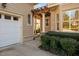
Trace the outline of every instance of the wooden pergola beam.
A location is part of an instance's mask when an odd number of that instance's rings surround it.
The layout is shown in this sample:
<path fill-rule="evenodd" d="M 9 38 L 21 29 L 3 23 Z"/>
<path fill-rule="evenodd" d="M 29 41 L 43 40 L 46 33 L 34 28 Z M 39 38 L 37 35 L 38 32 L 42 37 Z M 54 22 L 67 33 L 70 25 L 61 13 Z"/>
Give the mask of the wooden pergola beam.
<path fill-rule="evenodd" d="M 45 6 L 43 8 L 39 8 L 32 10 L 33 16 L 38 18 L 41 17 L 39 18 L 43 17 L 40 15 L 43 13 L 45 13 L 56 10 L 58 7 L 59 6 L 56 6 L 49 8 Z"/>

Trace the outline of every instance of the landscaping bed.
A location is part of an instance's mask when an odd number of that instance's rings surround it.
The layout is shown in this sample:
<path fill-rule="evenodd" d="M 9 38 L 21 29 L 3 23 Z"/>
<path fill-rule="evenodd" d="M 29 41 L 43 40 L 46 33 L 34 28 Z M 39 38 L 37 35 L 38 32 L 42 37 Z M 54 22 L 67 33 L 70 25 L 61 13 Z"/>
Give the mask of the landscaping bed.
<path fill-rule="evenodd" d="M 42 35 L 41 36 L 41 44 L 40 48 L 43 48 L 41 49 L 46 50 L 52 53 L 54 53 L 58 55 L 62 55 L 66 56 L 64 55 L 71 56 L 79 55 L 79 33 L 74 33 L 60 32 L 48 32 Z"/>

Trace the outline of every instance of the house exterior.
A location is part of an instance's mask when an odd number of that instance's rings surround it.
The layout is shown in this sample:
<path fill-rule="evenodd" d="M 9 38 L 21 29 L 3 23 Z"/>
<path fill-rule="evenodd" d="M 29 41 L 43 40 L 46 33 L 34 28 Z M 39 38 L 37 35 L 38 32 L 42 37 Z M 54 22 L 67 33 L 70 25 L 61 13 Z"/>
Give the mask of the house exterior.
<path fill-rule="evenodd" d="M 1 29 L 0 30 L 0 47 L 2 47 L 17 43 L 21 43 L 27 40 L 23 38 L 26 38 L 24 37 L 28 38 L 33 39 L 29 37 L 33 36 L 33 24 L 32 26 L 33 22 L 32 24 L 32 18 L 31 9 L 33 9 L 33 5 L 35 4 L 25 3 L 7 3 L 5 8 L 4 6 L 3 8 L 2 3 L 0 3 L 0 25 Z M 28 18 L 30 14 L 30 18 L 31 20 L 29 24 L 28 21 L 29 23 Z"/>
<path fill-rule="evenodd" d="M 37 9 L 34 9 L 34 5 L 36 4 L 30 3 L 7 3 L 5 8 L 5 6 L 2 6 L 2 3 L 0 3 L 0 29 L 1 27 L 0 32 L 1 30 L 0 35 L 0 47 L 4 47 L 5 46 L 17 43 L 21 43 L 24 42 L 28 40 L 32 40 L 33 36 L 38 33 L 41 33 L 51 31 L 58 31 L 65 32 L 63 31 L 68 32 L 78 32 L 79 30 L 79 5 L 78 3 L 66 3 L 68 4 L 61 3 L 63 4 L 51 3 L 47 4 L 46 7 Z"/>
<path fill-rule="evenodd" d="M 42 20 L 40 21 L 41 23 L 40 22 L 41 26 L 40 24 L 41 32 L 55 31 L 68 32 L 77 32 L 78 34 L 79 28 L 79 16 L 78 18 L 79 14 L 79 4 L 77 3 L 69 3 L 63 4 L 65 3 L 59 4 L 54 3 L 50 3 L 46 6 L 48 7 L 45 7 L 39 11 L 37 8 L 36 10 L 40 12 L 34 13 L 34 16 L 35 14 L 34 18 Z"/>

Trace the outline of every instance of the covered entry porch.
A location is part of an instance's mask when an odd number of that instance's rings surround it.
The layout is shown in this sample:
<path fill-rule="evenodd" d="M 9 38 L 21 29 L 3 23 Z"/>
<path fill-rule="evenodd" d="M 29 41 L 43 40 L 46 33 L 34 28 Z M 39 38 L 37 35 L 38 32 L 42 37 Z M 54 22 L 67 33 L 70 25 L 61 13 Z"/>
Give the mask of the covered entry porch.
<path fill-rule="evenodd" d="M 62 31 L 62 23 L 60 23 L 62 20 L 62 14 L 61 5 L 55 5 L 51 7 L 47 6 L 46 6 L 32 10 L 33 20 L 34 21 L 33 24 L 33 28 L 34 34 L 47 32 L 50 31 Z"/>

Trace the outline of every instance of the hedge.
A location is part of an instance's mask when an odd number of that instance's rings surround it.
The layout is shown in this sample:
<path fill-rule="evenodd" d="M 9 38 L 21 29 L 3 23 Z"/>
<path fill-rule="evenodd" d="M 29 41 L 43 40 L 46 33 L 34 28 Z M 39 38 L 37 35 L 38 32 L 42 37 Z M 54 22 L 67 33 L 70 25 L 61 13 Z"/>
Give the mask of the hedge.
<path fill-rule="evenodd" d="M 75 39 L 79 41 L 79 33 L 66 32 L 60 32 L 50 31 L 46 33 L 44 34 L 46 35 L 53 36 L 64 37 L 62 38 L 66 37 L 64 38 L 68 37 L 66 38 L 71 38 Z"/>
<path fill-rule="evenodd" d="M 41 42 L 42 48 L 46 49 L 44 50 L 49 50 L 50 46 L 50 39 L 49 41 L 50 37 L 46 35 L 42 35 L 41 38 Z"/>
<path fill-rule="evenodd" d="M 41 46 L 44 50 L 48 50 L 49 52 L 57 54 L 57 55 L 70 55 L 71 56 L 71 55 L 79 55 L 79 42 L 78 39 L 79 37 L 78 37 L 79 35 L 78 35 L 79 33 L 76 34 L 76 33 L 71 34 L 71 33 L 66 33 L 66 32 L 49 32 L 44 34 L 44 35 L 41 36 Z M 77 35 L 77 36 L 76 35 Z M 76 38 L 77 37 L 77 38 Z M 77 39 L 77 40 L 76 40 Z"/>
<path fill-rule="evenodd" d="M 67 55 L 75 55 L 77 43 L 77 41 L 71 38 L 63 38 L 59 40 L 61 41 L 60 42 L 63 49 Z"/>

